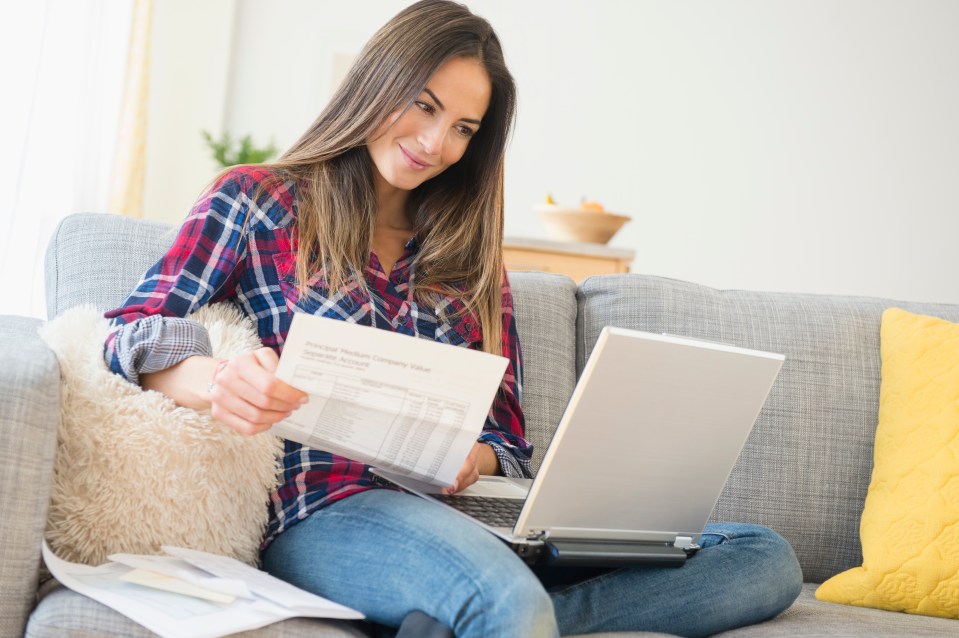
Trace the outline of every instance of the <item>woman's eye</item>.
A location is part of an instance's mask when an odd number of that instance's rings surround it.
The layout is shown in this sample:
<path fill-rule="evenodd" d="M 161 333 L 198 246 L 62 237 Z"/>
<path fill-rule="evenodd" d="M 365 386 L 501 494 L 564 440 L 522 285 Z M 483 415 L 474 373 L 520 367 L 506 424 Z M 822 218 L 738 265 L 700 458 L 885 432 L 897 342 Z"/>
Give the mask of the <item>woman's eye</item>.
<path fill-rule="evenodd" d="M 427 113 L 431 114 L 435 111 L 435 107 L 431 104 L 427 102 L 421 101 L 416 101 L 415 104 L 423 111 Z"/>
<path fill-rule="evenodd" d="M 459 133 L 464 137 L 468 138 L 473 136 L 476 131 L 469 127 L 465 126 L 457 126 L 456 128 Z"/>

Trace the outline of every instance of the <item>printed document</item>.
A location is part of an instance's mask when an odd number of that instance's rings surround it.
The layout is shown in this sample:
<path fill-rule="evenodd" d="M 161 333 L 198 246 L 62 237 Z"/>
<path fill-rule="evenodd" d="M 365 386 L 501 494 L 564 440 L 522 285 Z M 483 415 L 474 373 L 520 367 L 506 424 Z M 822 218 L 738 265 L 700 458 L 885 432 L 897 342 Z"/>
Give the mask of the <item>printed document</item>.
<path fill-rule="evenodd" d="M 164 638 L 218 638 L 297 616 L 343 619 L 363 619 L 361 613 L 300 589 L 234 559 L 189 549 L 164 547 L 167 556 L 154 556 L 119 554 L 110 556 L 111 562 L 96 567 L 68 562 L 57 557 L 44 540 L 42 551 L 44 560 L 52 575 L 63 585 L 108 606 Z"/>
<path fill-rule="evenodd" d="M 289 418 L 273 426 L 272 432 L 284 438 L 442 487 L 451 485 L 481 432 L 509 360 L 504 357 L 332 319 L 297 313 L 292 321 L 276 376 L 310 395 L 309 401 Z"/>

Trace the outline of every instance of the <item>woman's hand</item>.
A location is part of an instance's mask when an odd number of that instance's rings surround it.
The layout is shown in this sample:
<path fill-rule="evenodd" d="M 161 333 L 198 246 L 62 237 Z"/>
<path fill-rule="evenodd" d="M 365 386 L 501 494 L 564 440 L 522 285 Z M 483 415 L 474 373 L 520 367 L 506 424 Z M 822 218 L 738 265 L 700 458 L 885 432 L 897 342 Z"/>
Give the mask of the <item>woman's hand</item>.
<path fill-rule="evenodd" d="M 179 405 L 200 410 L 209 408 L 213 417 L 240 433 L 252 435 L 268 430 L 273 424 L 287 417 L 306 400 L 307 395 L 277 378 L 275 372 L 279 359 L 271 349 L 264 347 L 257 350 L 230 358 L 226 363 L 210 357 L 192 356 L 165 370 L 141 375 L 140 381 L 143 388 L 160 392 L 171 398 Z"/>
<path fill-rule="evenodd" d="M 306 401 L 307 394 L 292 387 L 275 376 L 279 359 L 273 350 L 265 347 L 229 359 L 224 366 L 217 371 L 210 392 L 211 416 L 241 433 L 251 435 L 266 431 L 275 423 L 289 417 L 292 412 Z"/>
<path fill-rule="evenodd" d="M 445 494 L 453 494 L 464 489 L 478 480 L 480 475 L 490 475 L 499 474 L 500 470 L 499 462 L 492 447 L 485 443 L 476 442 L 472 447 L 464 463 L 453 484 L 445 490 Z"/>

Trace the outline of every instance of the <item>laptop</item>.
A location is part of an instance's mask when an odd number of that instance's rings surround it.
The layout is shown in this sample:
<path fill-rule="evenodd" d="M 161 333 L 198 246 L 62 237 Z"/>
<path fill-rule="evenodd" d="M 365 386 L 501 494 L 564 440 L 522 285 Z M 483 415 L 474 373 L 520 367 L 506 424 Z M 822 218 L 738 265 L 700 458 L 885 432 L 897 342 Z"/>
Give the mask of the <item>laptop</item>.
<path fill-rule="evenodd" d="M 781 355 L 688 338 L 605 326 L 580 377 L 534 480 L 487 476 L 455 495 L 443 495 L 438 487 L 378 469 L 375 473 L 415 494 L 451 507 L 507 542 L 527 563 L 611 567 L 637 564 L 680 565 L 696 551 L 701 534 L 785 359 Z"/>

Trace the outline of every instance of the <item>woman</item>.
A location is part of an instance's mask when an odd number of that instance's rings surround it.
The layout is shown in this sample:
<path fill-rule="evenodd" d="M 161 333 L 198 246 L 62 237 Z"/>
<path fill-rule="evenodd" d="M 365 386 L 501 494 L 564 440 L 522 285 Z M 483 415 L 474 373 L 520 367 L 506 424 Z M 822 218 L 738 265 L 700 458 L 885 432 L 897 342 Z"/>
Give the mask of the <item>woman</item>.
<path fill-rule="evenodd" d="M 399 13 L 370 40 L 332 100 L 310 129 L 275 164 L 228 170 L 192 210 L 171 250 L 150 270 L 122 307 L 109 313 L 116 326 L 107 341 L 106 358 L 113 370 L 188 407 L 210 408 L 215 417 L 244 434 L 264 432 L 307 399 L 273 375 L 293 311 L 314 313 L 507 356 L 509 365 L 484 429 L 449 491 L 460 491 L 485 473 L 530 477 L 530 446 L 524 439 L 520 398 L 521 360 L 509 286 L 501 261 L 504 149 L 514 114 L 515 89 L 495 33 L 486 21 L 447 0 L 424 0 Z M 461 636 L 552 636 L 593 631 L 650 630 L 702 636 L 771 617 L 793 602 L 801 579 L 790 547 L 768 529 L 738 525 L 708 529 L 700 552 L 681 569 L 531 570 L 495 537 L 422 499 L 378 486 L 365 465 L 287 441 L 281 485 L 272 498 L 263 554 L 264 568 L 294 584 L 360 610 L 377 623 L 397 627 L 411 612 L 422 611 Z M 212 359 L 207 334 L 187 316 L 202 304 L 229 300 L 255 320 L 264 348 L 223 362 Z"/>

